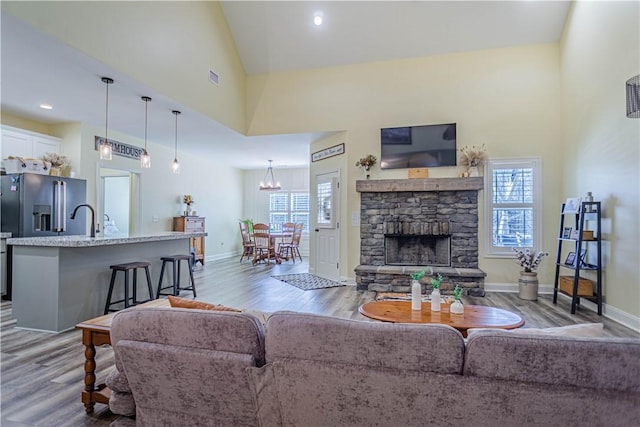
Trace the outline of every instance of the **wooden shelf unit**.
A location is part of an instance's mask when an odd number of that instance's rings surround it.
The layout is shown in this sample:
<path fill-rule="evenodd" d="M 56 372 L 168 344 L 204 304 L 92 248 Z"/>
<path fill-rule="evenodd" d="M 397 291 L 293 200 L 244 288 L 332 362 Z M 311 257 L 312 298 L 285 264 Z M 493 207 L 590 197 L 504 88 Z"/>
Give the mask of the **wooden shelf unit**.
<path fill-rule="evenodd" d="M 586 298 L 596 304 L 598 315 L 602 315 L 602 250 L 601 227 L 601 202 L 581 202 L 579 213 L 564 213 L 565 203 L 561 206 L 554 288 L 553 304 L 557 304 L 558 291 L 572 298 L 571 314 L 575 314 L 576 309 L 580 303 L 580 298 Z M 595 273 L 595 290 L 588 296 L 578 290 L 584 286 L 584 280 L 592 280 L 581 276 L 581 271 Z M 573 281 L 572 292 L 567 292 L 560 288 L 561 270 L 562 268 L 573 272 L 569 275 Z M 562 260 L 563 244 L 568 244 L 571 250 L 575 252 L 577 258 L 573 264 L 567 264 Z M 586 259 L 582 260 L 581 254 L 584 249 L 595 250 L 595 264 L 587 264 Z M 566 225 L 571 225 L 578 230 L 577 239 L 565 238 L 563 233 Z M 583 231 L 593 231 L 594 238 L 584 239 Z M 592 228 L 587 229 L 587 225 Z"/>
<path fill-rule="evenodd" d="M 173 231 L 192 232 L 205 232 L 205 217 L 189 216 L 173 217 Z M 195 263 L 199 262 L 204 266 L 205 258 L 205 246 L 204 237 L 196 237 L 190 239 L 190 246 L 195 249 Z"/>

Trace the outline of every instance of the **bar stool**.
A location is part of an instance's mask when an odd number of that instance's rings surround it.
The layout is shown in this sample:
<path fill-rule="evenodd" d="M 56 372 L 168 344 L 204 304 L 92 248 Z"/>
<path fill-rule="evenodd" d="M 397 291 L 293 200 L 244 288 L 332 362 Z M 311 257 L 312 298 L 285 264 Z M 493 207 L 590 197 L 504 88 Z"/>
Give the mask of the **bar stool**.
<path fill-rule="evenodd" d="M 162 295 L 169 295 L 178 296 L 180 290 L 191 290 L 195 299 L 196 295 L 196 291 L 192 270 L 192 259 L 191 255 L 174 255 L 172 256 L 161 257 L 162 265 L 156 297 L 158 298 Z M 180 287 L 181 267 L 180 261 L 187 261 L 187 266 L 189 273 L 191 283 L 191 287 Z M 171 286 L 162 287 L 162 283 L 165 267 L 167 263 L 171 263 L 173 270 L 173 282 Z M 162 293 L 161 291 L 168 288 L 172 289 L 172 293 Z"/>
<path fill-rule="evenodd" d="M 107 314 L 111 311 L 118 311 L 118 309 L 112 309 L 111 306 L 120 303 L 124 303 L 124 308 L 127 308 L 131 305 L 135 305 L 149 301 L 154 299 L 152 285 L 149 270 L 151 263 L 147 262 L 132 262 L 130 263 L 126 263 L 113 265 L 109 266 L 112 271 L 110 283 L 104 314 Z M 137 301 L 137 268 L 144 268 L 145 270 L 149 295 L 149 300 Z M 111 302 L 117 271 L 122 271 L 124 274 L 124 299 Z M 132 298 L 129 297 L 129 271 L 133 269 L 133 279 Z"/>

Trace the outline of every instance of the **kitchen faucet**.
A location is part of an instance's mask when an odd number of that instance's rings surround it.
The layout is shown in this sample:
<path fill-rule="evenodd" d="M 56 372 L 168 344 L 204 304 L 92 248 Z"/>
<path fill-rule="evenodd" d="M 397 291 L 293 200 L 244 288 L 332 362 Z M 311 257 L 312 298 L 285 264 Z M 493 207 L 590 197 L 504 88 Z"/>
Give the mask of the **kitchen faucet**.
<path fill-rule="evenodd" d="M 84 206 L 90 209 L 92 216 L 91 220 L 91 224 L 90 237 L 96 237 L 96 232 L 99 232 L 99 229 L 97 229 L 95 221 L 95 213 L 94 209 L 91 205 L 87 204 L 81 204 L 77 206 L 74 209 L 73 213 L 71 215 L 71 219 L 74 220 L 75 218 L 76 213 L 79 208 Z"/>

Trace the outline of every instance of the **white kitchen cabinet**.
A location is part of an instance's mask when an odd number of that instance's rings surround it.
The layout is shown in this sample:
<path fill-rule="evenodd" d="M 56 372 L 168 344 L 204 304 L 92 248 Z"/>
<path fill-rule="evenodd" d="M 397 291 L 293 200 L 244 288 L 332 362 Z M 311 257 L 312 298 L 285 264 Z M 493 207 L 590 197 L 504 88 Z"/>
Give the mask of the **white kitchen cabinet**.
<path fill-rule="evenodd" d="M 40 158 L 47 153 L 60 153 L 60 140 L 56 139 L 41 137 L 33 137 L 33 151 L 32 158 Z"/>
<path fill-rule="evenodd" d="M 2 139 L 1 150 L 1 158 L 5 159 L 10 156 L 25 158 L 40 158 L 46 153 L 60 153 L 61 147 L 61 139 L 20 129 L 3 126 L 1 130 Z"/>
<path fill-rule="evenodd" d="M 32 136 L 25 134 L 2 129 L 2 148 L 1 150 L 3 159 L 10 156 L 21 157 L 31 157 L 32 151 Z"/>

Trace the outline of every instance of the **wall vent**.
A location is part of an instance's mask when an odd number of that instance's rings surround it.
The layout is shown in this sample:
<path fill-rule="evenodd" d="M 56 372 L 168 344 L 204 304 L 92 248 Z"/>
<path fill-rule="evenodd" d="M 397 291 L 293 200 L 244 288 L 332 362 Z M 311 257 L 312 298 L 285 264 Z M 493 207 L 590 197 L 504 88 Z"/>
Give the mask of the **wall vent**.
<path fill-rule="evenodd" d="M 209 72 L 209 81 L 216 85 L 219 85 L 219 75 L 214 71 L 210 69 Z"/>

